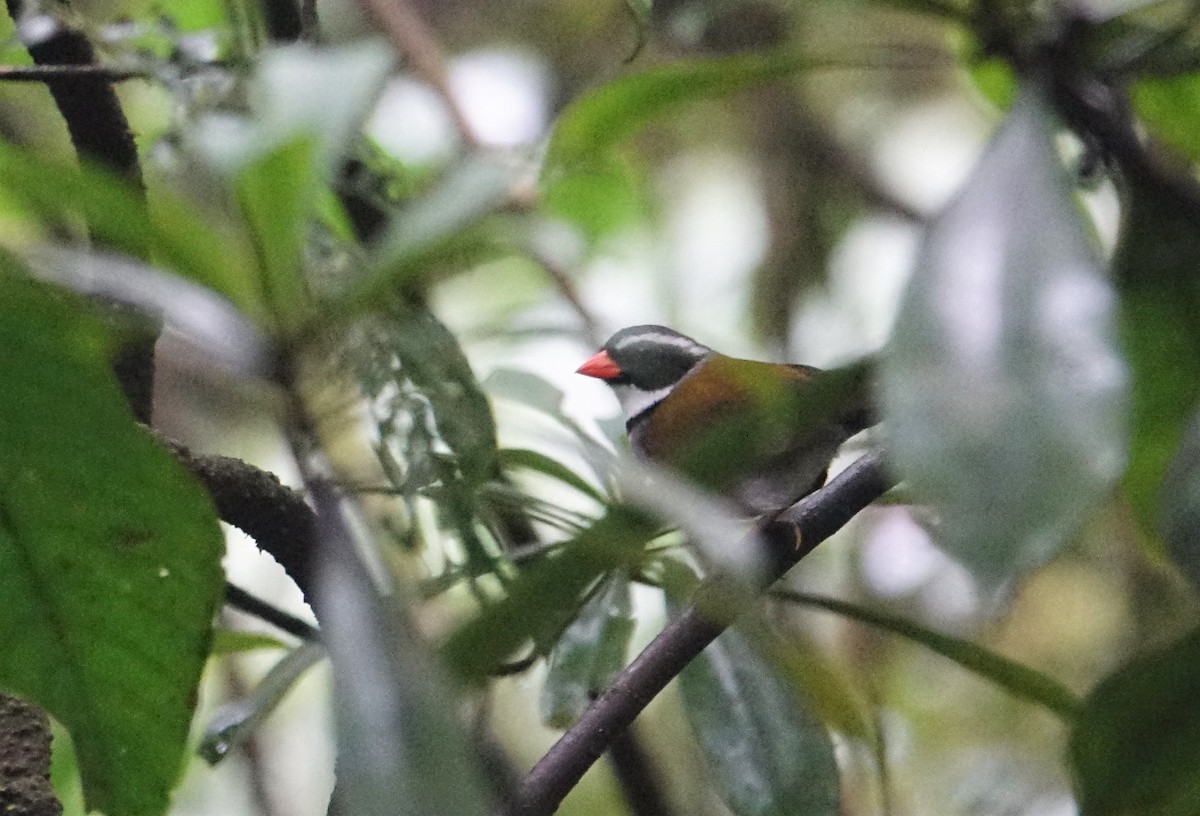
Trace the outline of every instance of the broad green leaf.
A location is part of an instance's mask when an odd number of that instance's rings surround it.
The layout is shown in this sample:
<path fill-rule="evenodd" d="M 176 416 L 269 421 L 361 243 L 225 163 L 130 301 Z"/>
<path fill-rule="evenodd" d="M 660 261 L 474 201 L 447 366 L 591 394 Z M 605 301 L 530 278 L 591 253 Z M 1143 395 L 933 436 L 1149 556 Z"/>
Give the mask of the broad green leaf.
<path fill-rule="evenodd" d="M 553 184 L 562 173 L 591 164 L 608 151 L 654 121 L 670 114 L 688 103 L 729 94 L 760 84 L 782 78 L 803 70 L 826 65 L 830 62 L 815 60 L 788 53 L 742 55 L 710 60 L 681 61 L 623 77 L 608 83 L 575 100 L 563 111 L 553 130 L 542 175 L 543 183 Z"/>
<path fill-rule="evenodd" d="M 1052 678 L 971 642 L 936 632 L 905 619 L 871 610 L 835 599 L 784 590 L 772 590 L 772 596 L 781 600 L 827 611 L 912 640 L 992 682 L 1015 696 L 1041 705 L 1064 719 L 1072 719 L 1078 712 L 1080 704 L 1073 694 Z"/>
<path fill-rule="evenodd" d="M 215 765 L 227 756 L 232 749 L 245 743 L 261 722 L 275 710 L 284 697 L 307 670 L 325 657 L 325 647 L 319 643 L 307 642 L 293 649 L 277 662 L 247 697 L 226 703 L 212 716 L 198 747 L 198 753 L 208 762 Z"/>
<path fill-rule="evenodd" d="M 280 330 L 287 333 L 297 328 L 310 310 L 303 263 L 305 241 L 310 220 L 314 216 L 319 190 L 312 154 L 315 145 L 309 136 L 301 136 L 276 148 L 252 161 L 239 172 L 234 182 L 238 202 L 256 251 L 259 275 L 263 296 Z"/>
<path fill-rule="evenodd" d="M 203 214 L 187 202 L 164 191 L 156 192 L 149 207 L 140 195 L 118 179 L 99 169 L 61 164 L 0 142 L 0 184 L 39 216 L 52 222 L 74 213 L 83 216 L 92 232 L 110 245 L 134 257 L 153 262 L 224 295 L 251 318 L 263 318 L 263 304 L 257 292 L 249 252 L 237 236 L 218 231 Z"/>
<path fill-rule="evenodd" d="M 541 719 L 551 728 L 565 729 L 570 726 L 608 685 L 624 665 L 629 644 L 634 628 L 632 613 L 629 580 L 625 573 L 618 570 L 604 579 L 576 617 L 560 636 L 549 657 L 547 674 L 540 698 Z"/>
<path fill-rule="evenodd" d="M 589 482 L 556 460 L 537 451 L 526 449 L 505 448 L 498 451 L 499 459 L 503 469 L 523 468 L 537 472 L 556 480 L 601 503 L 608 503 L 608 498 Z"/>
<path fill-rule="evenodd" d="M 1200 811 L 1200 706 L 1196 705 L 1196 690 L 1200 685 L 1200 630 L 1196 630 L 1173 645 L 1139 659 L 1108 677 L 1088 696 L 1070 741 L 1070 755 L 1079 795 L 1081 816 L 1192 816 Z"/>
<path fill-rule="evenodd" d="M 916 493 L 935 504 L 945 522 L 938 542 L 988 586 L 996 586 L 1050 559 L 1109 492 L 1122 471 L 1125 455 L 1127 374 L 1115 347 L 1112 295 L 1073 202 L 1054 145 L 1050 114 L 1032 90 L 1026 88 L 966 185 L 927 230 L 882 369 L 882 395 L 896 463 Z"/>
<path fill-rule="evenodd" d="M 1200 417 L 1194 417 L 1179 449 L 1164 478 L 1161 494 L 1162 501 L 1161 524 L 1166 551 L 1174 563 L 1196 588 L 1200 588 Z"/>
<path fill-rule="evenodd" d="M 729 629 L 683 670 L 678 679 L 681 696 L 712 774 L 712 779 L 730 809 L 739 816 L 837 816 L 839 812 L 839 780 L 831 739 L 811 709 L 811 703 L 782 677 L 755 651 L 737 629 Z"/>
<path fill-rule="evenodd" d="M 1112 265 L 1121 297 L 1121 333 L 1125 355 L 1132 373 L 1131 414 L 1131 437 L 1129 464 L 1121 485 L 1141 525 L 1148 531 L 1154 530 L 1160 518 L 1159 491 L 1168 466 L 1176 454 L 1185 429 L 1200 399 L 1200 281 L 1195 272 L 1200 260 L 1200 218 L 1193 204 L 1176 198 L 1171 191 L 1151 183 L 1131 180 L 1126 191 L 1124 225 Z"/>
<path fill-rule="evenodd" d="M 0 598 L 1 686 L 39 703 L 68 727 L 74 739 L 89 807 L 124 816 L 163 814 L 180 771 L 200 675 L 209 651 L 212 619 L 223 593 L 223 538 L 209 499 L 197 483 L 133 419 L 108 369 L 105 338 L 71 300 L 23 277 L 9 265 L 0 272 L 0 365 L 6 386 L 0 393 Z"/>
<path fill-rule="evenodd" d="M 659 524 L 631 510 L 617 506 L 612 508 L 589 528 L 551 554 L 533 563 L 508 588 L 508 596 L 488 606 L 451 636 L 444 648 L 444 655 L 454 672 L 465 679 L 480 681 L 527 641 L 541 643 L 558 634 L 575 614 L 581 597 L 590 585 L 606 572 L 622 568 L 633 569 L 643 556 L 643 546 L 659 533 Z"/>
<path fill-rule="evenodd" d="M 325 482 L 310 485 L 320 525 L 319 535 L 318 610 L 333 670 L 338 752 L 336 797 L 345 813 L 357 816 L 482 816 L 488 811 L 483 777 L 474 759 L 477 755 L 457 718 L 453 687 L 421 640 L 403 602 L 404 588 L 381 594 L 362 561 L 358 543 L 353 540 L 341 500 Z"/>

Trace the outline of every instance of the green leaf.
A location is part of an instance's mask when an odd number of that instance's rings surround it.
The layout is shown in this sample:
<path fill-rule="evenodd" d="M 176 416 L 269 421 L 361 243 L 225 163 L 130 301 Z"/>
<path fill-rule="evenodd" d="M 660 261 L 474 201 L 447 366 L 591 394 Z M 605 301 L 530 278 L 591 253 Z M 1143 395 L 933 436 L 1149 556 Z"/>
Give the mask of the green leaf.
<path fill-rule="evenodd" d="M 1200 161 L 1200 78 L 1200 72 L 1166 79 L 1143 78 L 1132 87 L 1132 101 L 1139 116 L 1149 127 L 1152 134 L 1163 141 L 1192 161 Z"/>
<path fill-rule="evenodd" d="M 265 311 L 254 285 L 253 265 L 239 236 L 223 233 L 214 228 L 206 217 L 182 199 L 163 191 L 155 194 L 151 206 L 124 182 L 99 169 L 61 164 L 0 142 L 0 184 L 38 215 L 52 222 L 77 213 L 87 221 L 90 231 L 111 246 L 137 258 L 152 261 L 226 296 L 249 317 L 261 319 Z"/>
<path fill-rule="evenodd" d="M 1072 200 L 1053 142 L 1051 116 L 1032 90 L 1026 88 L 964 188 L 927 230 L 882 369 L 882 393 L 896 464 L 915 492 L 936 505 L 945 523 L 937 541 L 987 585 L 996 586 L 1052 558 L 1108 493 L 1123 469 L 1126 443 L 1126 370 L 1116 350 L 1112 294 Z"/>
<path fill-rule="evenodd" d="M 624 572 L 616 571 L 603 580 L 591 598 L 559 638 L 549 658 L 547 675 L 540 697 L 541 716 L 547 727 L 562 729 L 569 727 L 610 683 L 624 665 L 629 643 L 634 630 L 629 582 Z"/>
<path fill-rule="evenodd" d="M 548 456 L 537 451 L 526 449 L 505 448 L 499 450 L 499 460 L 504 471 L 516 468 L 523 468 L 537 472 L 556 480 L 601 503 L 608 503 L 609 499 L 590 483 L 564 465 Z"/>
<path fill-rule="evenodd" d="M 683 670 L 678 679 L 684 705 L 711 771 L 713 781 L 731 810 L 739 816 L 837 816 L 839 812 L 838 774 L 831 739 L 811 709 L 809 701 L 774 671 L 773 667 L 756 652 L 737 629 L 729 629 Z"/>
<path fill-rule="evenodd" d="M 317 515 L 321 519 L 318 600 L 322 628 L 334 672 L 334 697 L 338 743 L 338 796 L 345 813 L 360 816 L 483 816 L 487 811 L 484 780 L 474 759 L 477 755 L 458 720 L 454 690 L 408 617 L 403 588 L 382 595 L 360 558 L 358 544 L 349 536 L 349 520 L 343 513 L 341 499 L 325 483 L 310 484 Z"/>
<path fill-rule="evenodd" d="M 990 681 L 1017 697 L 1039 704 L 1066 720 L 1073 719 L 1078 712 L 1080 703 L 1072 693 L 1051 677 L 1008 659 L 974 643 L 936 632 L 902 618 L 870 610 L 839 600 L 784 590 L 773 590 L 771 595 L 783 601 L 825 610 L 911 640 L 933 651 Z"/>
<path fill-rule="evenodd" d="M 874 722 L 869 705 L 859 692 L 853 679 L 845 668 L 837 665 L 819 646 L 796 630 L 787 630 L 783 636 L 776 635 L 761 617 L 751 615 L 739 620 L 739 630 L 760 655 L 770 663 L 778 677 L 802 693 L 821 723 L 849 737 L 855 737 L 871 744 L 876 738 Z"/>
<path fill-rule="evenodd" d="M 578 229 L 588 243 L 593 245 L 638 222 L 649 210 L 649 205 L 641 185 L 642 181 L 625 160 L 611 154 L 594 157 L 592 161 L 565 170 L 545 185 L 539 203 L 544 212 L 567 221 Z"/>
<path fill-rule="evenodd" d="M 589 586 L 604 573 L 621 568 L 633 570 L 643 557 L 643 546 L 659 533 L 658 523 L 627 508 L 615 506 L 589 528 L 528 568 L 509 586 L 507 597 L 488 606 L 451 636 L 444 647 L 444 656 L 455 673 L 466 680 L 481 681 L 505 659 L 530 640 L 541 643 L 558 634 L 576 612 L 580 599 Z"/>
<path fill-rule="evenodd" d="M 1200 811 L 1200 778 L 1195 771 L 1200 763 L 1200 706 L 1196 706 L 1196 690 L 1200 685 L 1200 628 L 1165 649 L 1139 659 L 1109 676 L 1088 697 L 1070 741 L 1070 755 L 1078 788 L 1081 816 L 1191 816 Z"/>
<path fill-rule="evenodd" d="M 394 297 L 354 329 L 348 356 L 365 395 L 371 400 L 369 409 L 378 426 L 382 441 L 401 468 L 422 467 L 424 463 L 411 461 L 414 445 L 427 449 L 426 456 L 434 456 L 437 445 L 446 445 L 468 486 L 475 486 L 496 476 L 496 430 L 490 407 L 455 336 L 424 306 Z M 414 436 L 428 434 L 431 422 L 435 435 L 414 444 Z M 433 480 L 417 478 L 414 489 Z"/>
<path fill-rule="evenodd" d="M 304 247 L 309 221 L 314 213 L 319 190 L 313 158 L 314 143 L 310 137 L 303 136 L 286 143 L 251 162 L 241 170 L 234 182 L 238 202 L 249 229 L 256 253 L 263 299 L 268 305 L 280 329 L 286 333 L 295 329 L 310 310 L 303 265 Z"/>
<path fill-rule="evenodd" d="M 285 696 L 307 670 L 325 657 L 325 647 L 319 643 L 307 642 L 293 649 L 277 662 L 256 686 L 248 697 L 226 703 L 212 716 L 198 747 L 198 753 L 213 766 L 224 759 L 234 747 L 244 744 L 251 736 L 260 723 L 274 711 Z"/>
<path fill-rule="evenodd" d="M 719 59 L 681 61 L 617 79 L 573 101 L 561 114 L 553 130 L 542 175 L 544 185 L 556 183 L 560 174 L 594 162 L 612 148 L 654 121 L 664 117 L 691 102 L 726 95 L 827 63 L 786 53 L 741 55 Z"/>
<path fill-rule="evenodd" d="M 311 140 L 312 176 L 328 181 L 359 138 L 362 124 L 383 87 L 396 59 L 392 50 L 380 40 L 365 39 L 348 45 L 317 46 L 307 43 L 281 45 L 267 48 L 256 55 L 255 72 L 245 95 L 252 116 L 238 119 L 223 112 L 201 118 L 188 135 L 191 147 L 225 175 L 234 176 L 249 163 L 301 138 Z"/>
<path fill-rule="evenodd" d="M 1200 280 L 1194 272 L 1200 262 L 1200 237 L 1194 205 L 1177 199 L 1169 189 L 1134 178 L 1130 180 L 1126 192 L 1124 225 L 1113 261 L 1114 273 L 1121 296 L 1121 338 L 1132 375 L 1130 455 L 1122 486 L 1140 524 L 1148 531 L 1154 530 L 1160 518 L 1160 487 L 1200 396 Z"/>
<path fill-rule="evenodd" d="M 266 649 L 281 650 L 289 648 L 288 644 L 273 636 L 260 633 L 228 629 L 219 627 L 215 631 L 211 651 L 213 655 L 226 655 Z"/>
<path fill-rule="evenodd" d="M 1173 562 L 1196 588 L 1200 588 L 1200 417 L 1194 417 L 1181 445 L 1163 480 L 1162 495 L 1162 530 L 1167 552 Z"/>
<path fill-rule="evenodd" d="M 519 225 L 509 222 L 489 227 L 484 218 L 500 211 L 509 201 L 517 176 L 512 166 L 478 158 L 466 161 L 446 174 L 432 190 L 400 210 L 370 252 L 365 269 L 341 294 L 331 299 L 321 320 L 346 319 L 372 307 L 383 293 L 401 291 L 421 276 L 428 274 L 440 264 L 466 265 L 479 259 L 511 251 L 516 246 L 513 236 Z"/>
<path fill-rule="evenodd" d="M 66 725 L 74 738 L 89 808 L 126 816 L 152 816 L 166 812 L 169 793 L 180 771 L 199 680 L 209 650 L 212 618 L 223 594 L 223 538 L 207 494 L 132 418 L 109 370 L 104 337 L 70 300 L 22 277 L 9 266 L 0 271 L 0 365 L 7 382 L 0 394 L 0 598 L 1 685 L 40 704 Z"/>

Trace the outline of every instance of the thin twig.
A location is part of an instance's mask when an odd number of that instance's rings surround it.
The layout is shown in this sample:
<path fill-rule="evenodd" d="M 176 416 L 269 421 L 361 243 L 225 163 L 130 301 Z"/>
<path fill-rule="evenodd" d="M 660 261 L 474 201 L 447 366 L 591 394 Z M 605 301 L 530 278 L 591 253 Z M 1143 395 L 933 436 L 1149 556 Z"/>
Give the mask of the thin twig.
<path fill-rule="evenodd" d="M 33 82 L 44 82 L 68 80 L 77 78 L 113 82 L 118 82 L 136 79 L 154 79 L 154 73 L 140 69 L 121 69 L 92 64 L 82 65 L 0 66 L 0 81 Z"/>
<path fill-rule="evenodd" d="M 544 271 L 557 290 L 560 296 L 576 315 L 581 325 L 581 331 L 588 343 L 598 348 L 605 339 L 599 328 L 598 322 L 584 304 L 580 297 L 570 272 L 547 253 L 534 246 L 526 246 L 526 252 Z"/>
<path fill-rule="evenodd" d="M 503 811 L 508 816 L 549 816 L 584 774 L 614 740 L 676 675 L 732 622 L 711 620 L 701 609 L 709 607 L 700 598 L 664 628 L 644 651 L 616 677 L 612 684 L 529 772 L 514 798 Z M 762 586 L 769 585 L 880 495 L 893 483 L 884 473 L 882 452 L 871 452 L 862 457 L 831 482 L 780 517 L 789 524 L 795 524 L 798 534 L 795 547 L 779 557 Z"/>
<path fill-rule="evenodd" d="M 441 98 L 462 141 L 468 148 L 479 149 L 480 143 L 456 98 L 450 85 L 445 52 L 439 40 L 409 0 L 359 0 L 360 5 L 377 21 L 397 51 L 409 59 L 414 72 L 426 82 Z"/>
<path fill-rule="evenodd" d="M 261 599 L 236 585 L 227 582 L 225 590 L 225 604 L 266 622 L 285 632 L 305 641 L 320 641 L 320 631 L 305 621 Z"/>

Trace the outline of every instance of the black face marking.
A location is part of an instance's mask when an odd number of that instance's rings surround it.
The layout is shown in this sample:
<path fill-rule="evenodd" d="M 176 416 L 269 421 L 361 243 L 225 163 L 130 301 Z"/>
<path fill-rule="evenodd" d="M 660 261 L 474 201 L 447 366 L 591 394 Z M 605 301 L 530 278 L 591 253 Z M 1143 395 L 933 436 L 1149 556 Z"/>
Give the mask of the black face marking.
<path fill-rule="evenodd" d="M 605 343 L 604 348 L 621 369 L 621 375 L 609 383 L 615 385 L 627 385 L 645 391 L 654 391 L 676 383 L 697 363 L 712 351 L 683 335 L 661 326 L 651 325 L 640 325 L 624 329 L 616 333 Z"/>

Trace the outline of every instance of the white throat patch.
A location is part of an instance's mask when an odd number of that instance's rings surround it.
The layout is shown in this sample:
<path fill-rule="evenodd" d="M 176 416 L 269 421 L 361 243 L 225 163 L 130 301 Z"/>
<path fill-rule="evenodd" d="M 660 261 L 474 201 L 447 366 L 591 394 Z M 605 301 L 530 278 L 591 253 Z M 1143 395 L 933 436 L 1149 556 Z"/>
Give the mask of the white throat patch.
<path fill-rule="evenodd" d="M 645 391 L 632 386 L 623 384 L 612 386 L 624 412 L 627 421 L 633 420 L 654 406 L 668 395 L 675 386 L 671 385 L 652 391 Z"/>

